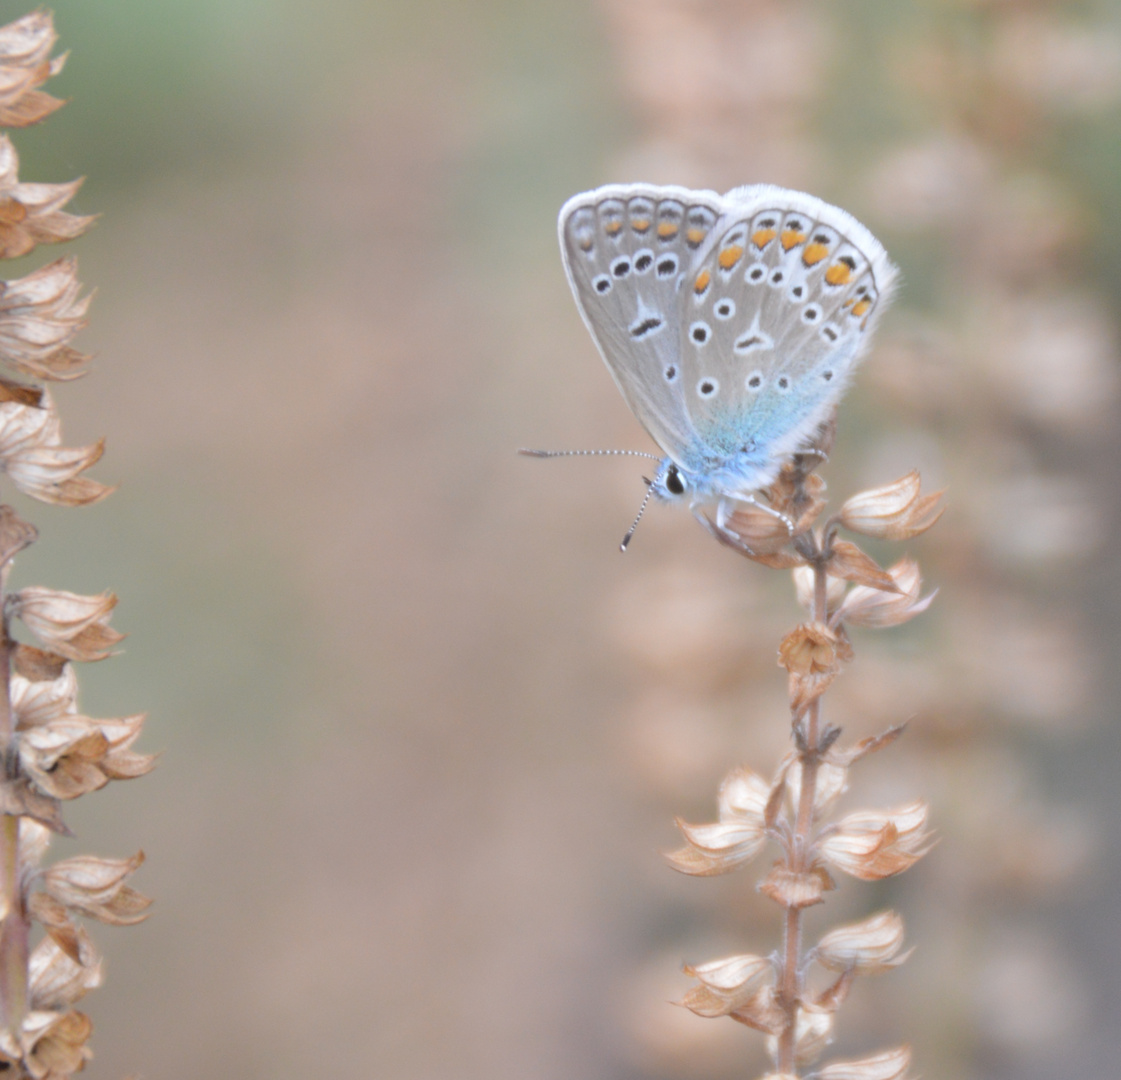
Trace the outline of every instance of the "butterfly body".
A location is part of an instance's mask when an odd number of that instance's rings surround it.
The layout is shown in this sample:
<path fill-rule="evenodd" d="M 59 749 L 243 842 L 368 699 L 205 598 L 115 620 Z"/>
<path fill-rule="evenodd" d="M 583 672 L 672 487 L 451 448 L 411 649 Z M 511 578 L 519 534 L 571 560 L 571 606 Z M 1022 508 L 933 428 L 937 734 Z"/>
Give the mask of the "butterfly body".
<path fill-rule="evenodd" d="M 772 481 L 786 458 L 805 447 L 837 402 L 889 296 L 896 274 L 880 243 L 850 215 L 811 196 L 768 185 L 742 187 L 726 193 L 636 184 L 607 186 L 571 198 L 561 210 L 558 228 L 566 273 L 584 319 L 627 403 L 666 455 L 650 488 L 655 496 L 700 504 L 746 498 Z"/>

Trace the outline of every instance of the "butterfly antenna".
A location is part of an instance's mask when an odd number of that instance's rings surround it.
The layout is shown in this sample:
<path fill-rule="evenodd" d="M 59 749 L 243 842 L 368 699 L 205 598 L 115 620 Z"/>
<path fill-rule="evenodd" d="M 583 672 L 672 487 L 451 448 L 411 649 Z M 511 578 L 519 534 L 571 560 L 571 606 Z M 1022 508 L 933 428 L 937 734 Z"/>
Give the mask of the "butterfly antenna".
<path fill-rule="evenodd" d="M 625 535 L 620 545 L 620 551 L 625 553 L 630 542 L 643 515 L 653 493 L 653 484 L 647 480 L 648 488 L 639 510 L 631 526 Z"/>
<path fill-rule="evenodd" d="M 567 450 L 555 451 L 521 448 L 517 451 L 520 455 L 541 458 L 549 458 L 569 456 L 637 456 L 659 461 L 661 460 L 657 455 L 645 452 L 629 450 Z"/>

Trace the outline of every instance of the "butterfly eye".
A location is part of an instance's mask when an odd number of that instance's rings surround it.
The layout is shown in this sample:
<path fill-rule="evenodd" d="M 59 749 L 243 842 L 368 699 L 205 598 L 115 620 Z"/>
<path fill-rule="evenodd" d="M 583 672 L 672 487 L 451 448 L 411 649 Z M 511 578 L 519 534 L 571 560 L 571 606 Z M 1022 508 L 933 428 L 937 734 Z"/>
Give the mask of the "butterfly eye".
<path fill-rule="evenodd" d="M 656 271 L 658 277 L 663 278 L 670 277 L 677 273 L 678 267 L 678 261 L 676 256 L 671 254 L 663 257 L 657 262 Z"/>
<path fill-rule="evenodd" d="M 664 377 L 668 383 L 674 383 L 678 378 L 679 373 L 677 366 L 671 364 L 664 370 Z"/>
<path fill-rule="evenodd" d="M 751 284 L 757 284 L 761 282 L 766 274 L 766 267 L 762 264 L 756 263 L 745 273 L 745 280 Z"/>
<path fill-rule="evenodd" d="M 750 391 L 757 391 L 761 388 L 763 381 L 761 372 L 755 371 L 748 376 L 745 382 L 746 388 Z"/>
<path fill-rule="evenodd" d="M 604 274 L 602 274 L 593 279 L 592 286 L 598 294 L 605 295 L 612 289 L 612 283 L 610 277 Z"/>
<path fill-rule="evenodd" d="M 653 253 L 647 249 L 643 249 L 636 253 L 634 259 L 634 271 L 639 274 L 645 273 L 653 264 L 654 260 Z"/>
<path fill-rule="evenodd" d="M 821 308 L 815 304 L 809 304 L 803 311 L 801 316 L 803 321 L 807 323 L 815 322 L 821 316 Z"/>
<path fill-rule="evenodd" d="M 704 398 L 711 398 L 716 394 L 719 388 L 719 384 L 715 379 L 709 378 L 704 378 L 698 383 L 697 390 L 698 394 Z"/>
<path fill-rule="evenodd" d="M 714 312 L 718 319 L 729 319 L 735 314 L 735 303 L 731 300 L 726 298 L 719 301 L 714 308 Z"/>
<path fill-rule="evenodd" d="M 619 257 L 611 263 L 611 272 L 615 278 L 621 279 L 629 275 L 631 271 L 631 262 L 629 258 L 625 257 Z"/>
<path fill-rule="evenodd" d="M 667 471 L 664 480 L 664 485 L 667 491 L 671 494 L 677 496 L 683 495 L 686 489 L 684 481 L 675 465 L 671 465 Z"/>
<path fill-rule="evenodd" d="M 784 392 L 790 389 L 790 379 L 784 375 L 779 377 L 776 381 L 777 389 Z"/>
<path fill-rule="evenodd" d="M 781 285 L 785 279 L 785 273 L 780 269 L 773 271 L 769 281 L 772 286 L 776 287 Z"/>
<path fill-rule="evenodd" d="M 834 372 L 831 370 L 827 370 L 822 373 L 822 379 L 827 382 L 831 381 L 834 376 Z"/>
<path fill-rule="evenodd" d="M 820 336 L 831 343 L 836 342 L 839 336 L 839 330 L 833 323 L 825 323 L 820 330 Z"/>

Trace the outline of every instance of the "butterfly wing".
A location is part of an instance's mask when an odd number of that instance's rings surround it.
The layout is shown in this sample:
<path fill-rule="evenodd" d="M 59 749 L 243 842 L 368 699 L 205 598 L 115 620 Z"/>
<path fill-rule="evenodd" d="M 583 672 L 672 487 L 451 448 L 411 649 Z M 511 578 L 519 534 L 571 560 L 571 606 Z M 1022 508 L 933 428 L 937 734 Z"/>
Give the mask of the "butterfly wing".
<path fill-rule="evenodd" d="M 897 272 L 878 241 L 848 213 L 811 196 L 767 185 L 736 189 L 723 198 L 722 213 L 678 294 L 682 401 L 703 462 L 685 464 L 716 478 L 713 494 L 744 495 L 771 481 L 785 457 L 805 446 L 841 395 L 890 295 Z"/>
<path fill-rule="evenodd" d="M 724 208 L 724 201 L 717 193 L 637 184 L 608 186 L 571 198 L 561 210 L 558 227 L 566 272 L 582 316 L 626 402 L 649 433 L 669 456 L 682 465 L 695 452 L 696 431 L 683 397 L 684 381 L 681 363 L 683 305 L 679 295 Z"/>

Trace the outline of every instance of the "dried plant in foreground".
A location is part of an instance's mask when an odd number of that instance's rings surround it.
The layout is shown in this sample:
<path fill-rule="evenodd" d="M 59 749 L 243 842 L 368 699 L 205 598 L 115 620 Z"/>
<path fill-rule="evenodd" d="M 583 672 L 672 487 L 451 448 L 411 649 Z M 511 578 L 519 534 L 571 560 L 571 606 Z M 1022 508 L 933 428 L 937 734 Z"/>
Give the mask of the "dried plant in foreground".
<path fill-rule="evenodd" d="M 924 532 L 940 517 L 940 493 L 923 495 L 915 471 L 890 485 L 855 495 L 818 526 L 825 505 L 823 481 L 813 472 L 832 440 L 832 425 L 820 434 L 818 452 L 795 455 L 759 503 L 743 503 L 722 521 L 700 518 L 715 538 L 756 562 L 776 569 L 793 569 L 797 594 L 811 618 L 783 637 L 778 662 L 787 671 L 793 747 L 770 780 L 744 767 L 730 773 L 719 788 L 717 823 L 698 825 L 678 822 L 687 844 L 667 857 L 677 871 L 705 877 L 737 870 L 758 856 L 770 840 L 780 853 L 758 888 L 783 909 L 782 944 L 773 956 L 741 954 L 685 968 L 697 981 L 680 1003 L 702 1017 L 728 1017 L 765 1033 L 775 1070 L 768 1080 L 796 1078 L 817 1061 L 832 1038 L 835 1015 L 856 976 L 884 972 L 904 961 L 902 919 L 890 911 L 829 931 L 808 951 L 803 945 L 803 913 L 835 887 L 833 871 L 874 882 L 908 870 L 928 849 L 927 806 L 921 799 L 887 809 L 861 810 L 831 821 L 831 810 L 848 785 L 849 770 L 867 755 L 891 744 L 903 731 L 899 726 L 850 746 L 839 745 L 840 729 L 824 721 L 823 696 L 854 653 L 845 627 L 888 627 L 903 623 L 926 609 L 933 597 L 923 597 L 918 566 L 907 557 L 885 570 L 839 531 L 886 540 L 904 540 Z M 821 1080 L 903 1080 L 910 1062 L 907 1046 L 856 1060 L 832 1063 L 812 1073 Z"/>
<path fill-rule="evenodd" d="M 93 1025 L 73 1004 L 102 980 L 100 956 L 77 916 L 120 926 L 142 921 L 151 902 L 125 883 L 143 861 L 143 853 L 122 860 L 79 856 L 42 866 L 51 832 L 70 835 L 61 813 L 62 802 L 150 771 L 155 759 L 132 750 L 145 717 L 95 720 L 78 711 L 75 663 L 106 659 L 122 636 L 108 625 L 117 598 L 109 593 L 89 597 L 35 586 L 9 592 L 8 581 L 14 557 L 36 540 L 37 532 L 8 505 L 0 505 L 0 739 L 4 765 L 0 796 L 0 1068 L 14 1077 L 59 1080 L 81 1070 L 91 1055 L 87 1042 Z M 83 475 L 103 454 L 102 442 L 70 449 L 62 444 L 59 415 L 45 384 L 80 377 L 87 359 L 70 344 L 83 325 L 90 296 L 82 296 L 74 259 L 59 259 L 17 280 L 0 281 L 0 444 L 0 469 L 17 490 L 42 502 L 80 507 L 103 499 L 111 489 Z M 23 256 L 41 244 L 70 240 L 85 231 L 93 220 L 62 210 L 81 184 L 20 183 L 16 153 L 8 137 L 0 133 L 0 258 Z M 49 58 L 56 39 L 51 14 L 40 11 L 0 28 L 0 126 L 20 127 L 43 120 L 63 103 L 38 88 L 61 68 L 65 57 Z M 19 643 L 12 635 L 13 621 L 20 620 L 39 646 Z M 32 947 L 32 927 L 37 921 L 44 934 Z"/>

